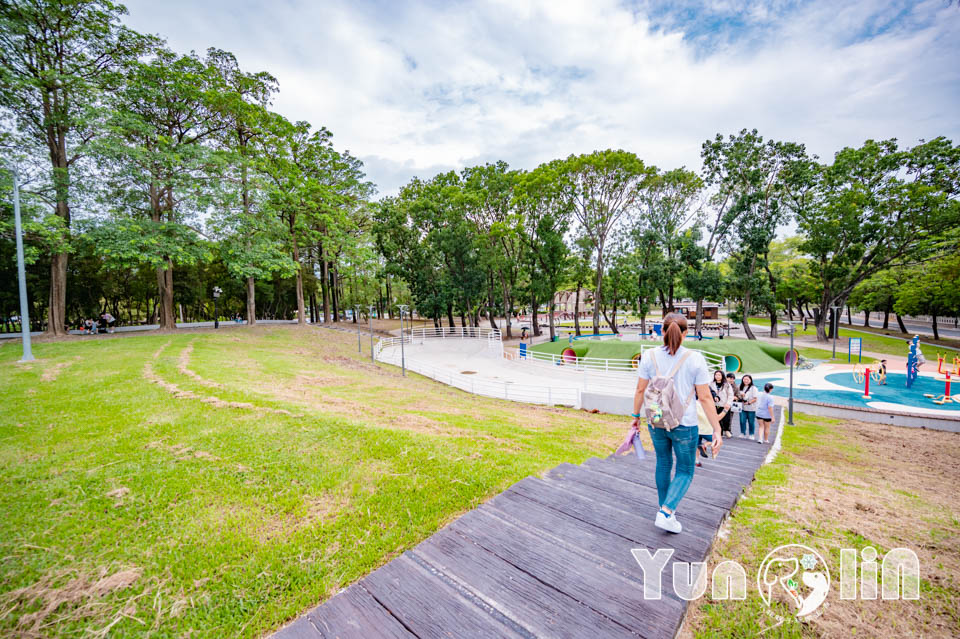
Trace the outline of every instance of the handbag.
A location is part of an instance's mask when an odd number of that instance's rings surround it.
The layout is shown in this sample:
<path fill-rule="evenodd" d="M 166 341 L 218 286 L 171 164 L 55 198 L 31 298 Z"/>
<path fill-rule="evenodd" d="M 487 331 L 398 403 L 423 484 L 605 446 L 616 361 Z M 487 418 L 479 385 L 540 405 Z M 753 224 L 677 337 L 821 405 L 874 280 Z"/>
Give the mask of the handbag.
<path fill-rule="evenodd" d="M 730 409 L 730 413 L 738 413 L 742 412 L 742 402 L 738 400 L 732 402 Z"/>

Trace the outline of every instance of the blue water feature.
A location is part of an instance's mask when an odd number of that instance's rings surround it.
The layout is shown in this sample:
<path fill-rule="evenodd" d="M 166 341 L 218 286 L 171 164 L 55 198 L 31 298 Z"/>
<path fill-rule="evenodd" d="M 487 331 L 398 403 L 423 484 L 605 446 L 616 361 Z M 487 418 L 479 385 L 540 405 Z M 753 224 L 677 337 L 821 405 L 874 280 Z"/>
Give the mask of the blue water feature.
<path fill-rule="evenodd" d="M 870 400 L 863 399 L 863 384 L 854 382 L 851 372 L 826 374 L 825 378 L 828 382 L 851 389 L 849 391 L 839 390 L 811 389 L 794 384 L 794 397 L 797 399 L 852 406 L 867 406 L 869 402 L 883 402 L 912 407 L 960 411 L 960 404 L 955 402 L 941 405 L 934 404 L 931 398 L 926 398 L 923 394 L 932 394 L 938 397 L 944 393 L 944 378 L 917 377 L 910 389 L 906 388 L 906 375 L 901 373 L 888 373 L 886 386 L 870 380 Z M 781 378 L 774 378 L 763 379 L 757 378 L 754 383 L 761 388 L 768 381 L 774 384 L 773 394 L 785 397 L 789 395 L 788 380 Z M 953 381 L 952 395 L 960 396 L 960 379 Z"/>

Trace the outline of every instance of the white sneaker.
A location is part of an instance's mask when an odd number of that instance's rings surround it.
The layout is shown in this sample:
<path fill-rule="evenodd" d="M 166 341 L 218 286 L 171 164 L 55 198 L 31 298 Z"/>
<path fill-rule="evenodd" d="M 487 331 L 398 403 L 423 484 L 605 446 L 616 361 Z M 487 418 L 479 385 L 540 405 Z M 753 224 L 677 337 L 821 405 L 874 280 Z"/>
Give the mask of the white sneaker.
<path fill-rule="evenodd" d="M 758 442 L 756 443 L 763 444 L 764 442 L 764 441 L 758 437 L 756 441 Z"/>
<path fill-rule="evenodd" d="M 682 531 L 682 527 L 676 517 L 675 513 L 668 516 L 661 509 L 657 514 L 655 522 L 655 526 L 668 532 L 675 533 L 679 533 Z"/>

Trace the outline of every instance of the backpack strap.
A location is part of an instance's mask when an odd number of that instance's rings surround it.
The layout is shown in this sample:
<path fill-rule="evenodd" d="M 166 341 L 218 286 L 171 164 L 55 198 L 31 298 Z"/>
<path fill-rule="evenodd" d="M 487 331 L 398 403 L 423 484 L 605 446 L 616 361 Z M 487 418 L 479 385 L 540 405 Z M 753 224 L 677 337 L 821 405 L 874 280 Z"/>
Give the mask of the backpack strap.
<path fill-rule="evenodd" d="M 667 377 L 671 379 L 675 376 L 679 369 L 685 361 L 691 354 L 691 350 L 687 350 L 684 354 L 676 363 L 672 369 L 668 374 Z"/>

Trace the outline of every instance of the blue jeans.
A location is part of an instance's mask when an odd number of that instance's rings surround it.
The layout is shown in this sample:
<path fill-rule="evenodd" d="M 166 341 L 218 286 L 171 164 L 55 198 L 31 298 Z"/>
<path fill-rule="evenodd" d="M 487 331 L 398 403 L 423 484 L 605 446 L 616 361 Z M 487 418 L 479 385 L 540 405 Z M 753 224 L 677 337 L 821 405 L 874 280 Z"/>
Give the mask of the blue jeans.
<path fill-rule="evenodd" d="M 655 476 L 660 506 L 675 510 L 688 489 L 693 477 L 698 435 L 698 426 L 679 426 L 670 431 L 648 426 L 657 459 Z M 674 453 L 677 461 L 676 474 L 671 478 Z"/>
<path fill-rule="evenodd" d="M 754 437 L 756 425 L 756 412 L 743 410 L 740 414 L 740 427 L 741 435 L 747 434 L 747 426 L 749 423 L 749 436 Z"/>

